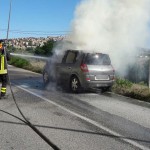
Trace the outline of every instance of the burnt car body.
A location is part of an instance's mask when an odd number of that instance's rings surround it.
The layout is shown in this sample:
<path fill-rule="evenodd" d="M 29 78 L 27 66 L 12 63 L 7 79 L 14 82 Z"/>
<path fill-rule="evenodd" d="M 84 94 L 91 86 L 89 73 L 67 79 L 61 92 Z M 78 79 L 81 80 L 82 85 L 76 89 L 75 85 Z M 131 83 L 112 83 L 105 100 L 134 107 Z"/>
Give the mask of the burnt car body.
<path fill-rule="evenodd" d="M 66 86 L 73 92 L 78 92 L 82 89 L 92 89 L 97 88 L 105 90 L 105 91 L 110 90 L 114 82 L 115 73 L 113 68 L 108 54 L 96 53 L 90 53 L 82 51 L 76 50 L 67 50 L 64 55 L 61 63 L 56 63 L 52 64 L 51 62 L 47 62 L 44 68 L 43 73 L 43 80 L 45 84 L 47 84 L 51 81 L 55 81 L 59 84 L 66 87 Z"/>

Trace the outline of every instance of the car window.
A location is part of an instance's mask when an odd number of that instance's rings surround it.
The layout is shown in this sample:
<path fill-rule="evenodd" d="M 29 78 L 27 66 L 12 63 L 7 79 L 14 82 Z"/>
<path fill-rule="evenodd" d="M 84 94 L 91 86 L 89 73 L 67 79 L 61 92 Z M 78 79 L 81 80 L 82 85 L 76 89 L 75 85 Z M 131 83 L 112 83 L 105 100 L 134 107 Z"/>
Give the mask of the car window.
<path fill-rule="evenodd" d="M 76 53 L 72 52 L 68 52 L 68 54 L 66 58 L 66 63 L 74 63 L 76 57 Z"/>
<path fill-rule="evenodd" d="M 85 63 L 89 65 L 110 65 L 111 63 L 109 56 L 107 54 L 103 54 L 97 53 L 99 54 L 88 54 L 86 58 Z"/>

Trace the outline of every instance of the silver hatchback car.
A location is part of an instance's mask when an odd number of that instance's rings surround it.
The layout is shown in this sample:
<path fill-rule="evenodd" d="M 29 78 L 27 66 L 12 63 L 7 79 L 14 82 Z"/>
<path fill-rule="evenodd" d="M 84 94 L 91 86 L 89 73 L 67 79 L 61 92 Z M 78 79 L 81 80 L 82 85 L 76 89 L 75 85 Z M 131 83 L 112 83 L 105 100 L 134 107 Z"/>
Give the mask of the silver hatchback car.
<path fill-rule="evenodd" d="M 51 74 L 51 67 L 48 67 L 52 64 L 49 62 L 47 62 L 44 68 L 43 73 L 43 79 L 45 84 L 50 83 L 48 82 L 56 80 L 55 81 L 63 86 L 67 86 L 71 91 L 75 93 L 79 92 L 84 89 L 93 89 L 98 88 L 103 90 L 104 91 L 110 90 L 114 82 L 115 74 L 115 72 L 111 64 L 110 58 L 108 54 L 98 53 L 91 53 L 78 50 L 67 50 L 64 55 L 61 63 L 57 63 L 53 64 L 53 68 L 54 74 Z"/>

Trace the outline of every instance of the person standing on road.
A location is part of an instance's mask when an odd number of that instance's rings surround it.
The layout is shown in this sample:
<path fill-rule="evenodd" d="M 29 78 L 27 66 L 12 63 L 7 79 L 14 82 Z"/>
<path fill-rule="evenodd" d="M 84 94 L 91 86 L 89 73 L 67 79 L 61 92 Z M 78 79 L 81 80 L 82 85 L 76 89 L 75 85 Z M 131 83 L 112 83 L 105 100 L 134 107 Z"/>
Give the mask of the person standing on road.
<path fill-rule="evenodd" d="M 6 59 L 9 60 L 10 60 L 10 56 L 8 52 L 5 52 L 4 43 L 4 41 L 2 40 L 0 40 L 0 79 L 2 83 L 1 90 L 1 92 L 0 99 L 5 98 L 6 98 L 6 88 L 8 80 L 7 73 L 7 64 L 5 63 L 7 63 Z"/>

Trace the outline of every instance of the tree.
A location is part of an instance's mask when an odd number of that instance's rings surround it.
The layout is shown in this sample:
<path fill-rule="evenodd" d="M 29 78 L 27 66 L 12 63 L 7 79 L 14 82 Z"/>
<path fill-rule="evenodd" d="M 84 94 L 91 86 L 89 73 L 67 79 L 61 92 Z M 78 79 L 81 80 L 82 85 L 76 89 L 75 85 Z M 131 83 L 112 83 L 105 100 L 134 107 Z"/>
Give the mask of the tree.
<path fill-rule="evenodd" d="M 35 48 L 34 54 L 39 55 L 45 55 L 45 52 L 42 47 L 38 46 Z"/>
<path fill-rule="evenodd" d="M 8 46 L 6 47 L 9 52 L 15 52 L 17 49 L 11 45 L 12 46 Z"/>
<path fill-rule="evenodd" d="M 26 50 L 27 52 L 32 53 L 34 52 L 34 49 L 31 47 L 27 47 Z"/>
<path fill-rule="evenodd" d="M 55 42 L 52 38 L 51 40 L 48 40 L 48 41 L 44 43 L 44 45 L 40 47 L 41 46 L 37 46 L 35 49 L 34 54 L 38 55 L 51 56 L 52 54 L 52 52 Z"/>

